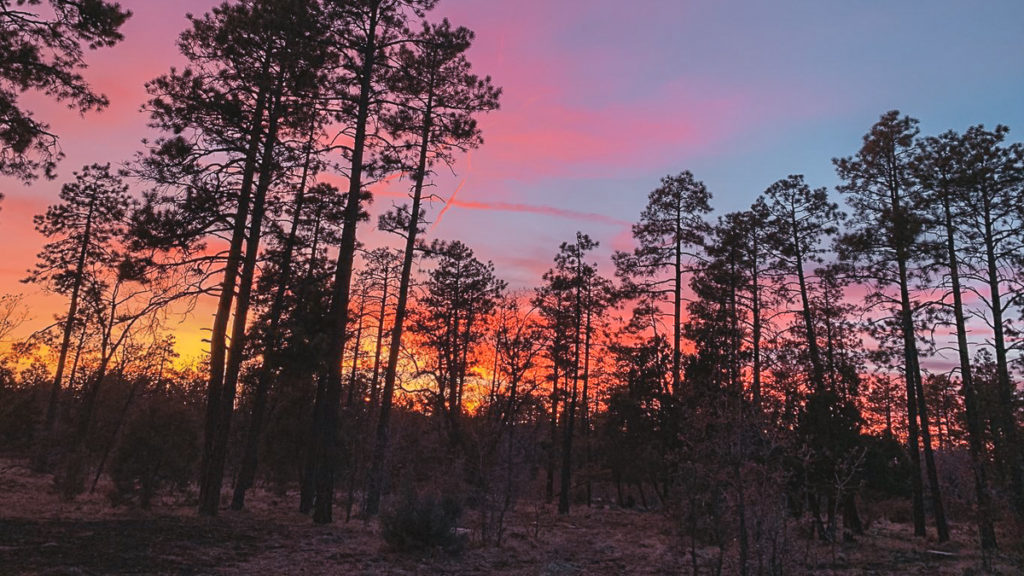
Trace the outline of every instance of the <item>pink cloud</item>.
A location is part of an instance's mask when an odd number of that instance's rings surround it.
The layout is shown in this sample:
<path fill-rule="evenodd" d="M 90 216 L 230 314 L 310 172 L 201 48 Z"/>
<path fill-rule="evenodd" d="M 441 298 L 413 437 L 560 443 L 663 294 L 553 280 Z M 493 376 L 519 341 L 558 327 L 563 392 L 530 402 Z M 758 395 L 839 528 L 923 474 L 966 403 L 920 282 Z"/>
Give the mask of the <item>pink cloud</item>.
<path fill-rule="evenodd" d="M 536 205 L 520 203 L 452 200 L 445 207 L 452 206 L 472 210 L 515 212 L 551 216 L 570 219 L 577 221 L 586 221 L 619 226 L 627 226 L 631 224 L 627 221 L 597 213 L 593 213 L 541 205 Z"/>

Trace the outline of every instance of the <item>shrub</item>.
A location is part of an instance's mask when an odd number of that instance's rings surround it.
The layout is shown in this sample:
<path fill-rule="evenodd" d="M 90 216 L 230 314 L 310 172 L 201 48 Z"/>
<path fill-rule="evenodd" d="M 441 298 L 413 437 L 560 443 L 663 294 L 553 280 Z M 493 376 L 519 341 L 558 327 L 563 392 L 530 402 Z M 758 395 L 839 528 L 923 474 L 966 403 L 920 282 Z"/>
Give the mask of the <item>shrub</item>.
<path fill-rule="evenodd" d="M 130 503 L 136 499 L 141 507 L 148 508 L 158 489 L 163 485 L 185 486 L 193 475 L 193 467 L 198 457 L 199 431 L 194 415 L 176 398 L 164 398 L 158 396 L 129 422 L 110 470 L 115 489 L 111 496 L 113 504 Z"/>
<path fill-rule="evenodd" d="M 417 496 L 409 493 L 398 505 L 384 512 L 381 518 L 381 533 L 385 541 L 394 548 L 401 551 L 418 551 L 439 548 L 451 553 L 460 551 L 466 539 L 456 531 L 457 522 L 461 514 L 461 507 L 457 501 L 450 497 L 438 497 L 434 495 Z"/>

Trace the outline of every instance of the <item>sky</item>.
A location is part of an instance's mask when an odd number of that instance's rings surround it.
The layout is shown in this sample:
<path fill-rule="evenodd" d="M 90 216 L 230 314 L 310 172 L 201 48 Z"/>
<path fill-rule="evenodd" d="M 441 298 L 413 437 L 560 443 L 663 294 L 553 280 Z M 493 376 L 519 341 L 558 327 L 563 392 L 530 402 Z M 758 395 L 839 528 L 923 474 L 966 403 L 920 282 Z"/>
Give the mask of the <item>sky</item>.
<path fill-rule="evenodd" d="M 611 250 L 631 248 L 630 229 L 662 176 L 689 170 L 707 185 L 718 213 L 746 208 L 770 183 L 794 173 L 805 174 L 809 185 L 833 187 L 837 182 L 830 159 L 855 153 L 864 134 L 883 112 L 896 108 L 919 119 L 925 135 L 980 124 L 1008 124 L 1013 141 L 1024 135 L 1024 7 L 1020 0 L 958 1 L 863 0 L 840 2 L 813 0 L 736 1 L 640 0 L 441 0 L 432 18 L 446 17 L 477 32 L 470 58 L 477 73 L 489 75 L 504 91 L 501 110 L 481 118 L 485 145 L 458 161 L 454 173 L 439 173 L 434 191 L 451 204 L 430 230 L 432 237 L 463 240 L 483 259 L 493 260 L 498 273 L 515 289 L 536 285 L 560 245 L 580 230 L 602 243 L 596 257 L 609 275 Z M 39 95 L 25 94 L 22 104 L 55 128 L 66 154 L 57 180 L 26 185 L 1 178 L 0 235 L 5 256 L 0 261 L 0 293 L 23 293 L 32 310 L 26 330 L 46 326 L 65 301 L 22 282 L 43 242 L 32 226 L 32 217 L 56 201 L 59 188 L 82 164 L 129 161 L 143 138 L 154 136 L 139 109 L 146 97 L 143 83 L 184 62 L 174 42 L 186 25 L 185 12 L 202 13 L 217 3 L 209 0 L 120 0 L 134 15 L 124 27 L 125 42 L 89 55 L 88 80 L 112 102 L 107 110 L 82 117 Z M 179 342 L 198 342 L 209 321 L 202 309 L 178 327 Z M 408 183 L 397 179 L 375 200 L 371 213 L 387 209 Z"/>

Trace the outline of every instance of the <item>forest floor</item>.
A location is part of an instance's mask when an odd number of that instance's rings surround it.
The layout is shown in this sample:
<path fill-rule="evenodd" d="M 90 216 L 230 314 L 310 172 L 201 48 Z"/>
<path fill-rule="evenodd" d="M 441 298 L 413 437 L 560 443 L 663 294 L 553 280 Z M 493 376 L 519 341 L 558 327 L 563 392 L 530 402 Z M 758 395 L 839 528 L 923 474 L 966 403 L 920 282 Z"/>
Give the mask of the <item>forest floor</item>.
<path fill-rule="evenodd" d="M 147 511 L 125 507 L 113 508 L 101 489 L 70 502 L 62 502 L 53 489 L 52 477 L 33 473 L 21 462 L 0 459 L 0 574 L 66 575 L 101 574 L 305 574 L 485 575 L 691 574 L 686 547 L 667 514 L 609 507 L 579 508 L 568 516 L 559 516 L 551 507 L 526 505 L 510 518 L 506 540 L 500 548 L 469 544 L 459 556 L 436 552 L 415 554 L 392 551 L 380 538 L 377 524 L 355 520 L 319 527 L 295 511 L 295 499 L 254 490 L 249 511 L 222 513 L 216 518 L 199 518 L 182 497 L 167 496 Z M 970 575 L 986 573 L 969 530 L 955 529 L 953 541 L 942 546 L 910 537 L 910 526 L 880 520 L 873 522 L 866 535 L 851 543 L 833 546 L 796 539 L 788 573 L 845 575 L 872 574 Z M 1024 565 L 1006 553 L 993 558 L 993 574 L 1023 574 Z M 717 553 L 712 548 L 698 551 L 703 564 L 713 560 Z"/>

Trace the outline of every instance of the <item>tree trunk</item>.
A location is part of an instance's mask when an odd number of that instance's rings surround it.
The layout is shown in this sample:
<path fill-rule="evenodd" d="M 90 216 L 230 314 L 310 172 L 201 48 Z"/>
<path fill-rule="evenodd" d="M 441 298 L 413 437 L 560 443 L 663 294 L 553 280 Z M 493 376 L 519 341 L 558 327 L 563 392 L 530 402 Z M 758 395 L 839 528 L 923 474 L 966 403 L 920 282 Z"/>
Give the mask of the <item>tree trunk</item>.
<path fill-rule="evenodd" d="M 570 396 L 565 404 L 563 418 L 563 431 L 562 464 L 560 474 L 560 488 L 558 510 L 559 514 L 568 514 L 570 509 L 570 500 L 572 489 L 571 485 L 572 453 L 573 432 L 577 400 L 577 388 L 578 378 L 574 377 Z"/>
<path fill-rule="evenodd" d="M 673 269 L 674 276 L 673 289 L 673 337 L 672 376 L 672 394 L 678 397 L 682 392 L 680 388 L 681 380 L 681 343 L 682 321 L 682 290 L 683 286 L 682 253 L 682 221 L 683 210 L 681 201 L 677 201 L 676 206 L 674 239 L 675 243 Z"/>
<path fill-rule="evenodd" d="M 371 409 L 375 409 L 379 405 L 380 393 L 379 387 L 380 383 L 379 378 L 380 377 L 381 359 L 383 345 L 385 321 L 387 309 L 388 287 L 388 275 L 391 269 L 385 264 L 381 302 L 377 320 L 376 337 L 373 364 L 373 369 L 370 387 L 370 403 Z"/>
<path fill-rule="evenodd" d="M 994 550 L 997 546 L 993 522 L 993 512 L 989 494 L 984 451 L 983 427 L 980 418 L 977 394 L 974 384 L 972 368 L 970 362 L 969 351 L 959 272 L 959 262 L 954 233 L 954 228 L 949 198 L 943 197 L 943 203 L 946 237 L 946 245 L 957 337 L 959 362 L 961 370 L 961 393 L 963 397 L 968 436 L 968 443 L 975 483 L 975 491 L 978 504 L 978 512 L 977 519 L 982 550 Z"/>
<path fill-rule="evenodd" d="M 428 101 L 421 140 L 410 215 L 407 232 L 395 312 L 380 402 L 380 413 L 377 423 L 374 448 L 369 475 L 365 507 L 366 516 L 376 516 L 379 512 L 390 441 L 390 420 L 402 335 L 407 312 L 412 269 L 415 256 L 416 238 L 419 230 L 422 193 L 426 174 L 432 116 L 431 105 L 432 99 L 428 95 Z"/>
<path fill-rule="evenodd" d="M 591 288 L 588 284 L 587 293 L 588 308 L 586 312 L 586 319 L 584 337 L 583 372 L 582 379 L 582 430 L 584 446 L 583 463 L 584 473 L 588 470 L 591 458 L 589 394 L 590 361 L 592 338 L 592 308 L 593 304 Z M 586 498 L 588 507 L 592 506 L 592 484 L 588 473 L 586 479 Z"/>
<path fill-rule="evenodd" d="M 275 359 L 276 347 L 280 338 L 280 321 L 283 314 L 297 239 L 300 219 L 305 201 L 305 194 L 311 158 L 314 132 L 311 128 L 310 140 L 308 141 L 301 179 L 296 195 L 293 215 L 281 265 L 281 282 L 277 285 L 269 314 L 270 323 L 267 335 L 267 343 L 254 391 L 252 411 L 231 506 L 233 510 L 243 510 L 246 492 L 254 483 L 258 462 L 259 441 L 262 435 L 271 382 L 276 365 Z"/>
<path fill-rule="evenodd" d="M 549 440 L 550 445 L 547 456 L 546 468 L 545 495 L 546 502 L 549 504 L 553 501 L 554 495 L 554 473 L 556 462 L 557 433 L 558 417 L 558 385 L 559 379 L 558 360 L 554 358 L 553 365 L 551 401 L 550 424 L 549 431 L 550 435 Z"/>
<path fill-rule="evenodd" d="M 809 355 L 812 366 L 812 382 L 816 393 L 825 390 L 825 380 L 824 371 L 810 304 L 802 257 L 802 253 L 799 239 L 794 231 L 794 239 L 795 263 L 801 300 L 802 312 Z M 792 224 L 795 232 L 797 225 L 795 221 Z"/>
<path fill-rule="evenodd" d="M 737 282 L 730 284 L 730 302 L 731 338 L 730 369 L 734 392 L 738 424 L 736 428 L 737 442 L 737 453 L 733 458 L 733 473 L 737 491 L 737 506 L 739 541 L 740 576 L 748 576 L 749 548 L 749 538 L 747 526 L 745 493 L 742 470 L 745 459 L 745 417 L 743 385 L 741 378 L 740 353 L 742 345 L 741 341 Z M 735 252 L 731 252 L 730 261 L 731 275 L 734 280 L 738 278 Z"/>
<path fill-rule="evenodd" d="M 581 358 L 583 313 L 582 306 L 582 287 L 578 284 L 583 281 L 582 272 L 582 251 L 576 254 L 577 259 L 576 281 L 577 283 L 573 315 L 574 327 L 572 381 L 571 394 L 565 407 L 563 438 L 562 465 L 560 479 L 559 514 L 568 514 L 570 509 L 572 461 L 572 451 L 575 416 L 577 405 L 578 384 L 580 379 L 580 362 Z"/>
<path fill-rule="evenodd" d="M 913 469 L 911 473 L 912 506 L 915 536 L 923 537 L 926 535 L 924 510 L 923 487 L 921 472 L 918 420 L 915 380 L 916 360 L 917 354 L 907 281 L 906 261 L 902 257 L 898 257 L 899 278 L 901 297 L 901 321 L 904 351 L 905 386 L 908 420 L 908 449 Z"/>
<path fill-rule="evenodd" d="M 347 408 L 352 409 L 356 400 L 357 392 L 358 366 L 361 353 L 362 334 L 364 323 L 366 295 L 365 290 L 360 300 L 357 324 L 352 350 L 352 364 L 349 376 L 349 385 L 345 404 Z"/>
<path fill-rule="evenodd" d="M 92 222 L 95 206 L 95 198 L 91 198 L 88 208 L 85 225 L 81 238 L 81 247 L 77 259 L 74 279 L 67 317 L 65 322 L 54 380 L 50 392 L 44 424 L 44 435 L 49 435 L 54 428 L 65 366 L 76 317 L 78 312 L 80 293 L 84 278 L 84 270 L 89 247 L 92 235 Z"/>
<path fill-rule="evenodd" d="M 315 477 L 314 523 L 321 524 L 332 523 L 337 451 L 337 429 L 341 388 L 341 363 L 347 338 L 346 331 L 349 318 L 350 291 L 356 244 L 356 229 L 361 211 L 362 180 L 372 88 L 372 75 L 375 69 L 377 25 L 380 7 L 377 3 L 368 25 L 360 81 L 360 91 L 358 100 L 347 201 L 344 212 L 344 226 L 340 243 L 329 314 L 330 320 L 326 336 L 327 346 L 326 360 L 327 367 L 321 406 L 321 418 L 315 439 L 317 463 Z"/>
<path fill-rule="evenodd" d="M 249 233 L 245 243 L 245 251 L 238 283 L 224 378 L 220 395 L 219 408 L 213 428 L 213 441 L 209 444 L 210 450 L 207 463 L 206 487 L 211 499 L 216 495 L 218 507 L 227 456 L 230 430 L 242 361 L 247 339 L 247 323 L 261 239 L 267 192 L 271 184 L 273 156 L 277 141 L 281 87 L 279 81 L 273 96 L 274 102 L 269 111 L 268 129 L 259 166 L 259 179 L 255 189 L 250 220 Z"/>
<path fill-rule="evenodd" d="M 948 541 L 950 536 L 939 484 L 932 446 L 928 413 L 918 361 L 915 355 L 914 361 L 915 367 L 915 386 L 919 410 L 919 416 L 921 423 L 921 435 L 924 451 L 926 468 L 929 484 L 929 488 L 938 535 L 938 539 L 940 543 Z M 916 355 L 916 345 L 914 351 Z"/>
<path fill-rule="evenodd" d="M 65 496 L 76 494 L 83 488 L 87 443 L 91 430 L 97 401 L 111 361 L 127 335 L 132 323 L 128 324 L 117 341 L 112 342 L 112 332 L 117 319 L 116 313 L 119 284 L 115 284 L 111 293 L 109 314 L 101 332 L 100 363 L 90 381 L 84 387 L 84 397 L 81 411 L 74 434 L 69 442 L 70 446 L 64 464 L 65 475 L 64 482 Z"/>
<path fill-rule="evenodd" d="M 262 123 L 267 97 L 265 85 L 259 87 L 249 140 L 230 244 L 210 341 L 210 373 L 207 390 L 203 453 L 200 467 L 198 511 L 200 515 L 213 516 L 217 514 L 220 500 L 220 488 L 223 470 L 215 464 L 219 457 L 215 454 L 223 402 L 225 367 L 227 352 L 227 332 L 243 248 L 259 148 L 262 138 Z"/>
<path fill-rule="evenodd" d="M 984 240 L 989 298 L 992 314 L 992 324 L 998 383 L 998 406 L 997 411 L 1000 431 L 1003 438 L 1003 457 L 1007 460 L 1014 508 L 1019 518 L 1024 518 L 1024 471 L 1021 464 L 1021 458 L 1016 419 L 1014 413 L 1014 387 L 1009 374 L 1003 315 L 1002 297 L 991 212 L 990 197 L 986 194 L 979 194 L 982 198 L 985 220 Z"/>
<path fill-rule="evenodd" d="M 751 304 L 752 326 L 752 383 L 751 388 L 752 402 L 755 410 L 759 411 L 761 407 L 761 398 L 762 394 L 761 377 L 762 365 L 761 352 L 762 326 L 759 278 L 759 246 L 757 233 L 755 230 L 752 236 L 752 246 L 751 250 L 752 260 L 750 271 L 751 277 Z"/>

